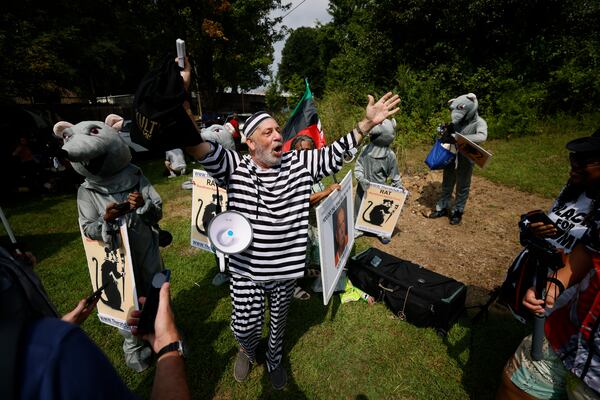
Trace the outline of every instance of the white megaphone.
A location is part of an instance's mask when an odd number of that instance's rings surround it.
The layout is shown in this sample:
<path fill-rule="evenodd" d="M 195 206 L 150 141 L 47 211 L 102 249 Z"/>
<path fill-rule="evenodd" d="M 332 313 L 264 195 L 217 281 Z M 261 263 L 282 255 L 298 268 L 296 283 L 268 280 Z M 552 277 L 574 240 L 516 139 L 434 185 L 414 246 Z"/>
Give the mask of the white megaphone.
<path fill-rule="evenodd" d="M 224 254 L 237 254 L 243 251 L 249 247 L 252 241 L 253 235 L 252 227 L 248 219 L 240 213 L 235 211 L 225 211 L 215 216 L 209 223 L 207 230 L 208 237 L 212 245 L 215 247 L 217 256 L 219 260 L 219 268 L 221 272 L 225 272 L 225 263 Z"/>

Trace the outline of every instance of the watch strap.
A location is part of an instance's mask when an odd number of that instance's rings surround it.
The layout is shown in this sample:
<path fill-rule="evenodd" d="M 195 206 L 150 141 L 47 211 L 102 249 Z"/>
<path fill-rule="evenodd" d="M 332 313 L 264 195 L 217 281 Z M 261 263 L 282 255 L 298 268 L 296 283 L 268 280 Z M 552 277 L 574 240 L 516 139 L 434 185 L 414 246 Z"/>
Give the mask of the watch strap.
<path fill-rule="evenodd" d="M 182 352 L 180 351 L 181 347 L 181 341 L 176 341 L 164 346 L 157 354 L 157 359 L 161 357 L 163 355 L 170 352 L 176 351 L 181 355 L 183 356 Z"/>

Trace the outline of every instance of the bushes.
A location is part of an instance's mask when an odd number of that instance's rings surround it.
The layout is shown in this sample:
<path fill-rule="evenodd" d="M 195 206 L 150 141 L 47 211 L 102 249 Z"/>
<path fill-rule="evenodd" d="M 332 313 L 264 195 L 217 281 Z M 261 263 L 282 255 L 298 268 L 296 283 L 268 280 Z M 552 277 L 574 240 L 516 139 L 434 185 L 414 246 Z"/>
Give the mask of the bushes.
<path fill-rule="evenodd" d="M 364 116 L 364 108 L 367 103 L 366 93 L 362 99 L 347 92 L 339 91 L 327 91 L 322 99 L 316 101 L 320 119 L 327 139 L 328 144 L 351 130 L 356 122 Z"/>
<path fill-rule="evenodd" d="M 488 126 L 491 138 L 509 138 L 512 136 L 523 136 L 535 134 L 540 132 L 537 126 L 537 122 L 541 119 L 541 111 L 546 92 L 542 85 L 532 84 L 528 86 L 514 86 L 500 95 L 493 104 L 495 112 L 487 116 Z"/>
<path fill-rule="evenodd" d="M 479 97 L 481 109 L 485 110 L 480 114 L 488 123 L 489 139 L 495 139 L 528 136 L 540 134 L 558 134 L 582 130 L 591 133 L 600 126 L 600 112 L 577 115 L 558 114 L 554 116 L 543 116 L 543 108 L 546 91 L 541 85 L 518 86 L 515 82 L 504 82 L 508 89 L 493 101 L 486 95 Z M 404 70 L 399 75 L 405 79 L 406 85 L 398 90 L 401 95 L 400 111 L 395 116 L 397 123 L 397 136 L 393 147 L 399 148 L 408 147 L 422 143 L 432 143 L 436 133 L 436 128 L 439 124 L 449 122 L 450 114 L 447 108 L 447 101 L 451 96 L 440 90 L 440 98 L 435 98 L 435 81 L 427 78 L 419 78 Z M 367 102 L 366 93 L 362 96 L 355 96 L 347 92 L 339 91 L 327 91 L 322 99 L 317 99 L 317 108 L 329 143 L 350 130 L 356 122 L 364 116 L 364 108 Z"/>

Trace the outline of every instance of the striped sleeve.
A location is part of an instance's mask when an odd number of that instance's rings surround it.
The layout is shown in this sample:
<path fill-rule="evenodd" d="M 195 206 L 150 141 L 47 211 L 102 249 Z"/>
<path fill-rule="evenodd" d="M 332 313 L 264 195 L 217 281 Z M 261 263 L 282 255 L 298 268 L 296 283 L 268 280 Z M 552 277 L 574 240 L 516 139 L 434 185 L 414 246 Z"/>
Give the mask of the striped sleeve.
<path fill-rule="evenodd" d="M 198 160 L 204 167 L 208 174 L 212 176 L 214 179 L 218 180 L 220 184 L 228 182 L 230 176 L 236 169 L 240 161 L 240 157 L 237 152 L 223 148 L 220 144 L 211 141 L 210 143 L 212 147 L 210 152 L 201 160 Z"/>
<path fill-rule="evenodd" d="M 354 132 L 351 132 L 346 135 L 333 142 L 331 145 L 318 149 L 310 151 L 301 151 L 297 153 L 300 160 L 313 177 L 314 181 L 319 181 L 325 177 L 333 174 L 337 172 L 342 168 L 344 161 L 344 155 L 347 153 L 352 153 L 358 144 L 356 140 Z"/>
<path fill-rule="evenodd" d="M 340 170 L 344 164 L 344 155 L 356 148 L 358 144 L 353 132 L 349 132 L 346 136 L 343 136 L 328 146 L 316 150 L 308 151 L 302 151 L 298 152 L 298 156 L 315 181 L 319 181 L 327 176 L 332 175 Z"/>

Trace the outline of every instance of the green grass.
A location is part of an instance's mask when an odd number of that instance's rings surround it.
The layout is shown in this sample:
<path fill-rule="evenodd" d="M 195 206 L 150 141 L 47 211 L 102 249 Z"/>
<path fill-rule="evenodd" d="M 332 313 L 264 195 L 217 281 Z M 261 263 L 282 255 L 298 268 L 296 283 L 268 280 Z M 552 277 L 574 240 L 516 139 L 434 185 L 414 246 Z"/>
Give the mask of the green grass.
<path fill-rule="evenodd" d="M 209 282 L 217 271 L 213 255 L 189 247 L 191 192 L 180 189 L 183 178 L 168 180 L 161 176 L 161 161 L 143 162 L 143 169 L 163 198 L 165 216 L 160 226 L 174 234 L 174 243 L 162 251 L 166 266 L 172 269 L 172 296 L 178 325 L 189 343 L 190 355 L 186 362 L 189 385 L 195 398 L 244 399 L 268 398 L 295 399 L 493 399 L 503 364 L 527 331 L 504 312 L 494 311 L 488 321 L 474 325 L 464 316 L 443 339 L 430 329 L 420 329 L 397 319 L 381 304 L 370 306 L 362 302 L 341 305 L 337 296 L 325 307 L 317 294 L 306 302 L 294 301 L 290 311 L 285 343 L 285 364 L 290 370 L 290 383 L 284 392 L 272 392 L 262 359 L 251 373 L 249 381 L 238 385 L 232 377 L 233 360 L 237 347 L 229 328 L 230 303 L 227 286 L 215 287 Z M 32 198 L 17 198 L 3 207 L 17 235 L 39 259 L 37 270 L 50 296 L 64 314 L 91 290 L 78 227 L 75 194 Z M 585 132 L 488 142 L 486 146 L 495 154 L 488 168 L 477 172 L 494 181 L 551 197 L 556 194 L 566 179 L 567 163 L 564 142 Z M 82 327 L 102 349 L 130 388 L 145 398 L 149 395 L 154 369 L 136 375 L 123 366 L 120 338 L 115 329 L 102 324 L 93 315 Z M 425 148 L 403 150 L 402 161 L 409 172 L 422 170 Z M 366 245 L 359 240 L 355 250 L 361 251 Z M 339 177 L 352 167 L 349 163 Z"/>
<path fill-rule="evenodd" d="M 509 140 L 497 140 L 484 144 L 485 148 L 493 154 L 491 162 L 483 169 L 476 168 L 476 173 L 498 183 L 517 188 L 523 191 L 539 194 L 546 197 L 552 198 L 556 196 L 568 178 L 569 170 L 568 152 L 565 148 L 565 144 L 572 139 L 585 135 L 578 132 L 572 132 L 560 135 L 538 135 Z"/>
<path fill-rule="evenodd" d="M 546 134 L 509 139 L 489 140 L 481 145 L 493 154 L 492 158 L 484 169 L 474 166 L 474 174 L 484 177 L 496 183 L 515 188 L 525 192 L 534 193 L 551 199 L 556 197 L 569 177 L 569 168 L 568 151 L 564 148 L 567 141 L 590 134 L 589 132 L 571 131 L 563 134 Z M 423 161 L 432 145 L 417 144 L 409 148 L 400 148 L 397 152 L 397 156 L 401 169 L 406 174 L 423 173 L 429 170 Z"/>

